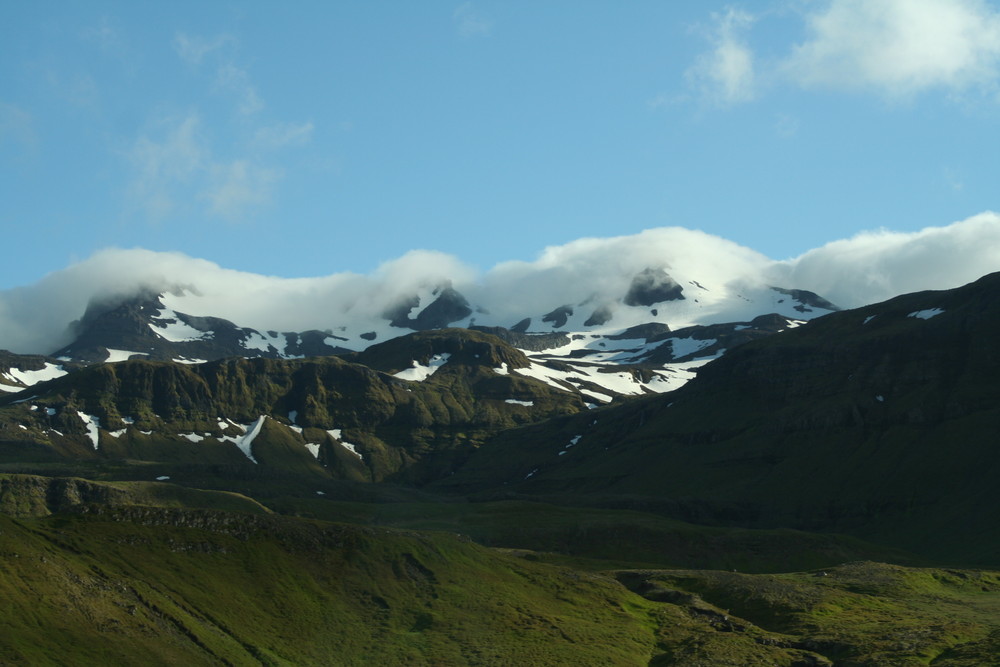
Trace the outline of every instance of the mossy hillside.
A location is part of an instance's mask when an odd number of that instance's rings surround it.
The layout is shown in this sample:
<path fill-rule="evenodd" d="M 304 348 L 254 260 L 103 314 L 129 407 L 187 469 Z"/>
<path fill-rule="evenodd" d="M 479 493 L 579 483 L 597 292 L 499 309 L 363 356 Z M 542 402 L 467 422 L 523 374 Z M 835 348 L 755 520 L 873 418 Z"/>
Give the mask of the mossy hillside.
<path fill-rule="evenodd" d="M 995 333 L 1000 324 L 1000 276 L 994 275 L 955 291 L 909 295 L 875 306 L 827 315 L 801 327 L 740 347 L 704 367 L 695 380 L 669 395 L 640 398 L 580 415 L 503 432 L 477 451 L 458 473 L 436 487 L 470 494 L 486 488 L 569 502 L 652 508 L 678 518 L 705 523 L 844 532 L 946 561 L 983 565 L 1000 563 L 1000 507 L 994 489 L 1000 458 L 993 427 L 1000 419 L 1000 362 Z M 937 308 L 942 312 L 927 320 L 910 314 Z M 571 449 L 565 444 L 577 435 L 582 436 Z"/>
<path fill-rule="evenodd" d="M 111 506 L 145 506 L 211 509 L 249 513 L 270 513 L 267 508 L 251 498 L 232 492 L 194 489 L 163 482 L 100 482 L 70 477 L 53 477 L 17 474 L 0 474 L 0 513 L 15 517 L 38 517 L 75 509 L 83 505 L 96 504 Z"/>
<path fill-rule="evenodd" d="M 776 529 L 769 530 L 700 526 L 645 512 L 563 506 L 527 501 L 463 502 L 420 502 L 412 498 L 407 502 L 344 502 L 315 496 L 298 498 L 278 497 L 263 502 L 277 512 L 366 525 L 386 526 L 403 529 L 444 531 L 466 536 L 486 546 L 533 550 L 539 559 L 601 569 L 628 567 L 719 569 L 747 572 L 783 572 L 833 566 L 858 559 L 876 559 L 907 563 L 921 562 L 915 556 L 845 536 Z"/>
<path fill-rule="evenodd" d="M 69 656 L 77 663 L 101 661 L 107 664 L 397 664 L 645 665 L 655 652 L 653 606 L 628 592 L 610 578 L 527 562 L 444 535 L 427 535 L 243 515 L 124 508 L 88 515 L 17 521 L 0 516 L 0 553 L 4 553 L 0 586 L 5 632 L 0 633 L 0 656 L 11 662 L 58 665 Z"/>
<path fill-rule="evenodd" d="M 989 571 L 909 568 L 870 562 L 855 562 L 827 570 L 780 575 L 754 575 L 717 571 L 643 571 L 619 572 L 618 577 L 632 589 L 653 600 L 702 600 L 727 613 L 766 630 L 784 635 L 789 643 L 821 653 L 838 665 L 905 665 L 968 666 L 993 664 L 1000 651 L 1000 574 Z"/>

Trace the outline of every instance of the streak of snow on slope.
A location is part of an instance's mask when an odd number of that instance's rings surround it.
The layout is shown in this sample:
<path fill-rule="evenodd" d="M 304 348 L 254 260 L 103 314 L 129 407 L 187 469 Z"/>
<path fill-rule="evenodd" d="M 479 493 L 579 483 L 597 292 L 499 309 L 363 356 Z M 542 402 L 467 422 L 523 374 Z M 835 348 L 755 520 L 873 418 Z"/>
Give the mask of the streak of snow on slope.
<path fill-rule="evenodd" d="M 0 383 L 0 391 L 15 393 L 23 390 L 24 387 L 15 386 L 11 386 L 6 384 Z"/>
<path fill-rule="evenodd" d="M 945 312 L 943 309 L 937 308 L 933 308 L 931 309 L 922 310 L 909 313 L 907 317 L 922 319 L 927 320 Z"/>
<path fill-rule="evenodd" d="M 188 342 L 208 339 L 214 336 L 213 332 L 202 332 L 181 321 L 176 312 L 168 309 L 162 309 L 152 318 L 156 320 L 167 320 L 160 324 L 149 323 L 149 327 L 152 331 L 162 338 L 171 342 Z"/>
<path fill-rule="evenodd" d="M 198 443 L 204 440 L 204 436 L 194 433 L 180 433 L 179 436 L 184 438 L 194 443 Z"/>
<path fill-rule="evenodd" d="M 341 440 L 342 429 L 333 429 L 331 430 L 327 430 L 327 433 L 346 449 L 363 461 L 363 456 L 357 449 L 356 445 Z"/>
<path fill-rule="evenodd" d="M 116 438 L 119 438 L 127 432 L 128 426 L 134 424 L 134 418 L 127 416 L 121 418 L 122 422 L 126 424 L 126 428 L 121 429 L 113 431 L 109 431 L 109 435 Z"/>
<path fill-rule="evenodd" d="M 432 357 L 426 366 L 421 364 L 416 359 L 412 363 L 412 367 L 394 374 L 396 378 L 413 381 L 421 381 L 425 380 L 432 375 L 442 366 L 446 363 L 450 357 L 450 353 L 442 353 Z"/>
<path fill-rule="evenodd" d="M 305 446 L 310 453 L 318 460 L 320 448 L 320 444 L 316 443 L 306 443 Z"/>
<path fill-rule="evenodd" d="M 244 429 L 244 435 L 238 436 L 221 436 L 222 440 L 233 442 L 254 464 L 258 463 L 252 454 L 252 444 L 255 438 L 258 436 L 267 417 L 263 415 L 250 425 L 240 427 Z"/>
<path fill-rule="evenodd" d="M 99 434 L 99 420 L 97 417 L 78 412 L 78 416 L 84 423 L 88 432 L 88 436 L 92 442 L 95 450 L 98 450 Z"/>
<path fill-rule="evenodd" d="M 524 401 L 513 399 L 506 399 L 504 403 L 510 404 L 514 404 L 523 406 L 528 407 L 534 407 L 534 401 Z"/>
<path fill-rule="evenodd" d="M 108 357 L 105 361 L 105 363 L 114 363 L 128 360 L 132 356 L 148 356 L 148 353 L 107 348 L 108 353 Z"/>

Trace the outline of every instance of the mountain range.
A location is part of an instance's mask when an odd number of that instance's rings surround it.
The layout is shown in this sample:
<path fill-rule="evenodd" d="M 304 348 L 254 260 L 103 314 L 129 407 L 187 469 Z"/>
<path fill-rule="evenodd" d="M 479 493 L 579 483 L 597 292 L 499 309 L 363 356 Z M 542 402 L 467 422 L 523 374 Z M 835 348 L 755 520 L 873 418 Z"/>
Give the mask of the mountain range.
<path fill-rule="evenodd" d="M 392 307 L 315 331 L 258 330 L 203 311 L 193 288 L 94 298 L 71 330 L 71 342 L 44 355 L 0 354 L 0 511 L 17 519 L 4 532 L 40 536 L 37 548 L 73 571 L 100 568 L 130 585 L 101 604 L 134 606 L 146 624 L 166 626 L 187 660 L 248 664 L 315 663 L 270 629 L 248 638 L 221 609 L 163 573 L 184 566 L 147 551 L 164 540 L 211 554 L 240 553 L 239 574 L 253 559 L 226 539 L 245 540 L 270 555 L 267 567 L 297 567 L 304 554 L 349 565 L 354 587 L 332 586 L 324 570 L 311 571 L 310 591 L 281 599 L 302 613 L 325 599 L 370 620 L 360 634 L 383 648 L 352 648 L 340 665 L 378 657 L 424 664 L 749 664 L 901 664 L 972 665 L 995 653 L 1000 577 L 980 569 L 1000 564 L 996 439 L 1000 273 L 959 288 L 910 294 L 844 311 L 817 294 L 788 287 L 711 285 L 646 266 L 613 298 L 555 304 L 498 318 L 445 282 L 400 297 Z M 457 596 L 461 582 L 517 570 L 494 591 L 501 616 Z M 161 569 L 126 572 L 85 531 L 119 544 L 128 525 L 139 540 L 127 548 Z M 569 598 L 608 615 L 603 626 L 631 639 L 619 645 L 559 605 Z M 156 652 L 132 620 L 110 613 L 128 638 L 114 650 Z M 925 594 L 966 606 L 961 619 L 943 617 L 920 605 Z M 507 643 L 486 651 L 475 635 L 492 622 Z M 245 600 L 259 628 L 269 613 L 256 598 Z M 197 562 L 220 575 L 226 556 L 200 556 Z M 860 629 L 865 623 L 896 628 L 894 638 Z M 923 632 L 899 620 L 901 614 L 923 619 Z M 0 648 L 26 656 L 24 645 L 11 639 Z M 60 595 L 92 596 L 67 583 Z M 363 552 L 367 567 L 343 554 Z M 326 627 L 347 627 L 321 614 Z"/>

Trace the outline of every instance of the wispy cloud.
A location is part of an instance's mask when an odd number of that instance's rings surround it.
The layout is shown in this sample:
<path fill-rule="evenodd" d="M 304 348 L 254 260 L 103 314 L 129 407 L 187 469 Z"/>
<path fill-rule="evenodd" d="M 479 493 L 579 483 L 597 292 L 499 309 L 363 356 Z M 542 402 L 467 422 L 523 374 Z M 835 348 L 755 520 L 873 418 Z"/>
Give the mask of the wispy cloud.
<path fill-rule="evenodd" d="M 159 222 L 181 212 L 193 202 L 204 202 L 204 214 L 234 222 L 250 216 L 254 210 L 269 203 L 275 186 L 283 176 L 282 170 L 267 166 L 248 158 L 225 160 L 215 155 L 211 149 L 200 118 L 193 114 L 180 119 L 163 120 L 158 126 L 159 136 L 144 134 L 137 139 L 128 155 L 137 175 L 128 189 L 132 205 L 152 221 Z"/>
<path fill-rule="evenodd" d="M 193 65 L 199 65 L 208 54 L 235 44 L 236 40 L 233 36 L 225 33 L 208 38 L 197 35 L 190 35 L 178 32 L 175 36 L 173 44 L 175 50 L 182 60 Z"/>
<path fill-rule="evenodd" d="M 263 109 L 264 103 L 258 94 L 255 86 L 252 82 L 249 75 L 245 70 L 234 65 L 228 63 L 219 67 L 217 71 L 216 84 L 219 89 L 233 94 L 237 101 L 237 107 L 240 113 L 246 115 L 251 115 Z"/>
<path fill-rule="evenodd" d="M 163 220 L 175 211 L 180 188 L 191 182 L 199 172 L 203 172 L 209 160 L 208 151 L 201 133 L 200 120 L 195 114 L 179 120 L 174 119 L 159 123 L 163 130 L 163 137 L 153 138 L 144 134 L 137 139 L 129 152 L 128 156 L 135 170 L 136 176 L 129 188 L 129 196 L 134 206 L 144 212 L 148 218 L 154 221 Z"/>
<path fill-rule="evenodd" d="M 7 144 L 15 144 L 26 147 L 35 145 L 37 139 L 34 120 L 31 114 L 16 105 L 0 101 L 0 146 Z"/>
<path fill-rule="evenodd" d="M 466 39 L 479 36 L 487 36 L 491 34 L 493 27 L 493 22 L 481 14 L 475 7 L 472 2 L 465 2 L 457 7 L 453 12 L 452 17 L 458 33 L 461 37 Z"/>
<path fill-rule="evenodd" d="M 716 105 L 727 106 L 752 100 L 756 93 L 756 78 L 754 53 L 745 41 L 745 35 L 755 20 L 749 13 L 730 7 L 723 14 L 712 14 L 713 26 L 706 34 L 712 45 L 711 51 L 701 55 L 692 67 L 687 70 L 686 75 L 688 82 L 699 94 L 702 99 Z"/>
<path fill-rule="evenodd" d="M 313 122 L 301 123 L 290 123 L 282 122 L 259 128 L 255 132 L 254 141 L 256 145 L 264 148 L 279 149 L 289 147 L 306 145 L 311 141 L 314 128 Z"/>
<path fill-rule="evenodd" d="M 117 21 L 107 16 L 103 16 L 96 25 L 91 25 L 83 28 L 79 34 L 82 39 L 98 46 L 103 52 L 120 56 L 126 52 L 126 43 Z"/>
<path fill-rule="evenodd" d="M 210 205 L 211 214 L 231 220 L 243 219 L 253 208 L 263 206 L 270 202 L 274 184 L 283 176 L 279 170 L 263 167 L 245 160 L 236 160 L 227 164 L 212 164 L 210 171 L 210 187 L 203 192 Z"/>

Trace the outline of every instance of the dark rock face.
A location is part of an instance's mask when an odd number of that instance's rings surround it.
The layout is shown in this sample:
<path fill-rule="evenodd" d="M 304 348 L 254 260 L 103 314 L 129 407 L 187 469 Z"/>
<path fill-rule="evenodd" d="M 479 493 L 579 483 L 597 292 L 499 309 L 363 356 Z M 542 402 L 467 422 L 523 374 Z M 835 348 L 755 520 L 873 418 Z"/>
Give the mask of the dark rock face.
<path fill-rule="evenodd" d="M 570 343 L 570 338 L 566 334 L 554 332 L 550 333 L 527 334 L 522 332 L 506 329 L 502 327 L 493 327 L 471 326 L 471 330 L 484 332 L 498 337 L 514 347 L 535 352 L 561 347 Z"/>
<path fill-rule="evenodd" d="M 350 352 L 345 348 L 330 343 L 339 339 L 330 333 L 315 331 L 281 333 L 274 331 L 263 333 L 243 327 L 221 318 L 195 316 L 167 311 L 159 295 L 143 294 L 135 298 L 114 303 L 96 302 L 90 305 L 82 318 L 71 326 L 75 335 L 73 343 L 53 353 L 53 357 L 67 357 L 87 363 L 100 363 L 109 359 L 109 350 L 125 350 L 150 360 L 169 360 L 180 359 L 209 361 L 229 357 L 254 357 L 279 358 L 283 356 L 322 356 Z M 186 340 L 169 340 L 165 335 L 169 326 L 180 324 L 197 333 Z"/>
<path fill-rule="evenodd" d="M 445 287 L 440 293 L 437 299 L 421 312 L 413 321 L 413 329 L 420 330 L 443 328 L 454 322 L 461 320 L 473 313 L 466 298 L 451 287 Z"/>
<path fill-rule="evenodd" d="M 661 338 L 670 332 L 670 327 L 666 324 L 654 322 L 631 327 L 616 335 L 607 336 L 608 340 L 648 339 Z"/>
<path fill-rule="evenodd" d="M 788 296 L 800 304 L 794 308 L 800 312 L 812 312 L 813 308 L 833 311 L 837 311 L 841 310 L 838 306 L 811 291 L 794 289 L 787 289 L 772 286 L 771 289 L 775 291 Z"/>
<path fill-rule="evenodd" d="M 542 317 L 542 322 L 551 323 L 553 328 L 559 328 L 565 326 L 569 317 L 573 315 L 574 311 L 573 307 L 568 305 L 564 305 L 555 309 L 549 313 Z"/>
<path fill-rule="evenodd" d="M 646 268 L 634 277 L 624 300 L 627 305 L 634 306 L 650 306 L 660 302 L 684 299 L 682 286 L 661 269 Z"/>
<path fill-rule="evenodd" d="M 510 331 L 516 333 L 526 333 L 531 323 L 531 318 L 525 318 L 518 322 L 511 327 L 510 326 Z"/>
<path fill-rule="evenodd" d="M 610 307 L 606 306 L 601 306 L 596 308 L 592 315 L 584 322 L 584 326 L 599 326 L 606 323 L 612 319 L 612 311 Z"/>
<path fill-rule="evenodd" d="M 392 326 L 399 328 L 407 328 L 419 331 L 444 328 L 450 324 L 468 317 L 473 312 L 466 298 L 450 286 L 446 286 L 436 291 L 437 298 L 425 308 L 414 318 L 410 318 L 409 314 L 414 308 L 419 306 L 419 297 L 414 296 L 406 300 L 385 314 Z"/>

